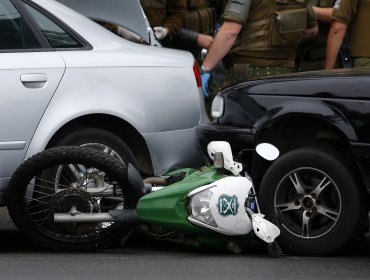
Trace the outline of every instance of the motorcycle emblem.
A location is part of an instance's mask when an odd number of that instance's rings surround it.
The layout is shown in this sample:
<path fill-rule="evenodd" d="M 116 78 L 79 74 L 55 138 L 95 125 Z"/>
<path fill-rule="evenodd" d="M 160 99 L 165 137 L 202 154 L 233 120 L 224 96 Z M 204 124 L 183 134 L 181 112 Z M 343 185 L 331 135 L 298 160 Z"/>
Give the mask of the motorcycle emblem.
<path fill-rule="evenodd" d="M 222 216 L 234 215 L 235 216 L 238 212 L 239 205 L 238 200 L 236 195 L 230 196 L 224 194 L 219 197 L 217 205 L 219 213 Z"/>

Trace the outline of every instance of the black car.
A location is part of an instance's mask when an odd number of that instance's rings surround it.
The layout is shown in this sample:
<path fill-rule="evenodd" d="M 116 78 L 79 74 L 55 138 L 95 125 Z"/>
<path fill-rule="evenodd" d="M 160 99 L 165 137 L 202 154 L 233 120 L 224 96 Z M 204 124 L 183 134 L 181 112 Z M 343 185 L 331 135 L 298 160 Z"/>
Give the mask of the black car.
<path fill-rule="evenodd" d="M 231 145 L 234 155 L 239 154 L 239 159 L 246 163 L 258 189 L 262 212 L 276 218 L 280 224 L 281 232 L 279 240 L 283 248 L 288 252 L 303 255 L 327 255 L 349 246 L 361 238 L 369 223 L 370 165 L 370 69 L 351 69 L 347 70 L 319 71 L 293 74 L 240 83 L 223 89 L 214 100 L 212 106 L 213 123 L 198 126 L 197 133 L 200 144 L 205 151 L 208 142 L 217 140 L 228 141 Z M 280 151 L 280 157 L 272 163 L 261 158 L 253 151 L 257 143 L 267 142 L 276 146 Z"/>

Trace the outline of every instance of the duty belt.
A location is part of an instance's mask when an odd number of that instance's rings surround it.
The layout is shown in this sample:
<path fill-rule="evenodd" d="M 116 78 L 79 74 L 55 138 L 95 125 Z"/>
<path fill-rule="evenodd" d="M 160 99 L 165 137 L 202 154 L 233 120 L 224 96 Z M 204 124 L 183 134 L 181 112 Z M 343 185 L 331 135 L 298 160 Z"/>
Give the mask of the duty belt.
<path fill-rule="evenodd" d="M 286 67 L 272 66 L 256 66 L 248 64 L 234 64 L 234 66 L 228 71 L 234 81 L 235 82 L 249 80 L 253 78 L 283 74 L 291 73 L 295 72 L 293 68 Z"/>
<path fill-rule="evenodd" d="M 252 77 L 265 76 L 277 75 L 282 74 L 292 73 L 294 70 L 294 69 L 286 67 L 268 67 L 252 66 Z"/>

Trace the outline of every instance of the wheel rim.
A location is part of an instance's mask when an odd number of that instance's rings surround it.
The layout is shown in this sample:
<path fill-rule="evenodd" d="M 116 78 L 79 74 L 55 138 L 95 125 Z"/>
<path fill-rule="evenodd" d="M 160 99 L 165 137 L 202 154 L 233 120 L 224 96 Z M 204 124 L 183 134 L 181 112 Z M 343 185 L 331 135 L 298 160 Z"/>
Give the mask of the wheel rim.
<path fill-rule="evenodd" d="M 328 174 L 318 169 L 307 167 L 303 167 L 294 170 L 285 175 L 279 183 L 274 196 L 274 205 L 275 211 L 279 218 L 283 227 L 292 234 L 300 238 L 309 239 L 314 239 L 325 235 L 330 232 L 337 223 L 341 213 L 342 207 L 342 199 L 338 187 Z"/>
<path fill-rule="evenodd" d="M 125 201 L 118 185 L 114 180 L 111 180 L 105 171 L 79 163 L 75 164 L 71 164 L 56 165 L 43 170 L 31 179 L 25 191 L 24 202 L 24 210 L 30 222 L 34 224 L 38 229 L 46 235 L 58 240 L 70 242 L 90 241 L 107 234 L 113 230 L 117 224 L 104 222 L 96 223 L 62 223 L 58 224 L 53 221 L 54 213 L 65 213 L 75 211 L 86 213 L 105 213 L 112 210 L 125 208 Z"/>

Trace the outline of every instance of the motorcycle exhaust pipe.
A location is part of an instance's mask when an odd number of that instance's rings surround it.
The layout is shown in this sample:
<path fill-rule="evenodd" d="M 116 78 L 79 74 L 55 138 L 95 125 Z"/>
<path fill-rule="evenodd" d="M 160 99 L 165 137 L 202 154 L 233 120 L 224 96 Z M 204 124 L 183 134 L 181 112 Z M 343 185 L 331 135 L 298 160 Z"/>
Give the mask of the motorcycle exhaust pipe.
<path fill-rule="evenodd" d="M 57 213 L 55 214 L 54 215 L 54 222 L 57 223 L 75 223 L 73 222 L 80 223 L 84 223 L 103 222 L 115 222 L 116 220 L 108 213 L 79 213 L 75 214 L 61 213 Z"/>
<path fill-rule="evenodd" d="M 54 213 L 54 223 L 84 223 L 107 222 L 120 222 L 120 223 L 133 225 L 136 224 L 140 224 L 140 220 L 137 214 L 136 209 L 125 209 L 121 210 L 113 210 L 108 213 L 83 213 L 77 212 L 71 213 Z"/>

